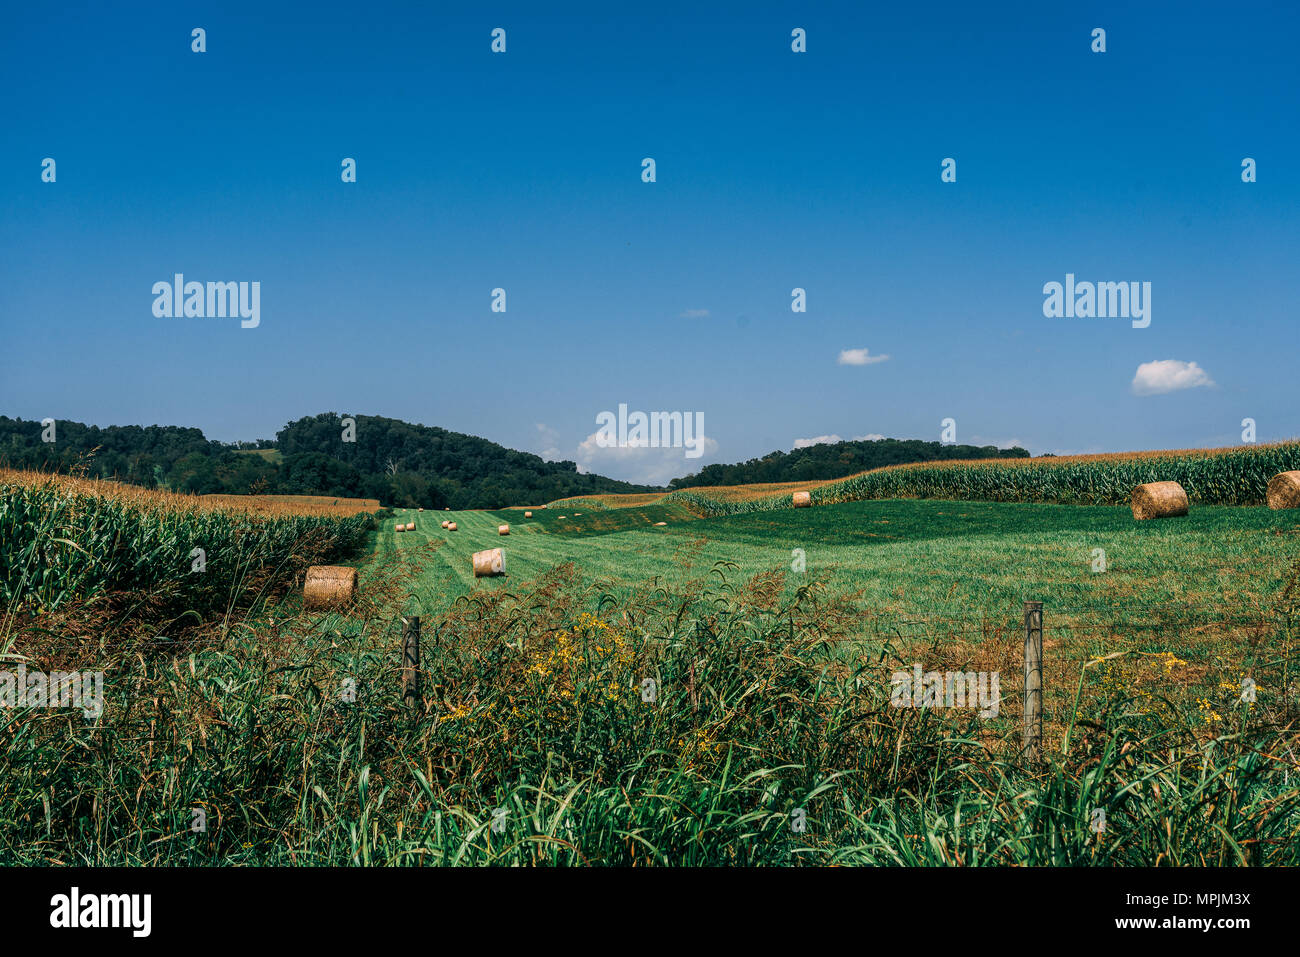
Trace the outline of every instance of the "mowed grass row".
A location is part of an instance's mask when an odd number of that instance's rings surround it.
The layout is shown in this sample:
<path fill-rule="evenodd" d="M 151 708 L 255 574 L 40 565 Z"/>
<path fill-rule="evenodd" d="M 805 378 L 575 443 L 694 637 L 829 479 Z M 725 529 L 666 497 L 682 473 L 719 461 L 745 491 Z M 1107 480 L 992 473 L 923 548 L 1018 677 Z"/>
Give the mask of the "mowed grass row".
<path fill-rule="evenodd" d="M 522 510 L 420 512 L 413 509 L 394 509 L 392 519 L 384 522 L 376 538 L 375 557 L 384 562 L 394 554 L 415 554 L 433 541 L 441 545 L 428 555 L 412 588 L 425 609 L 441 608 L 475 588 L 510 589 L 524 581 L 535 579 L 556 566 L 570 561 L 597 575 L 628 581 L 607 553 L 609 537 L 621 529 L 636 528 L 641 540 L 620 540 L 615 548 L 658 552 L 673 525 L 655 526 L 660 521 L 684 524 L 695 522 L 695 516 L 680 507 L 626 508 L 608 511 L 534 509 L 532 519 L 524 518 Z M 500 547 L 506 553 L 506 576 L 474 579 L 471 557 L 477 551 Z M 395 524 L 413 522 L 417 528 L 409 532 L 396 533 Z M 440 527 L 444 519 L 458 524 L 455 533 Z M 510 525 L 510 534 L 502 537 L 497 530 L 502 523 Z"/>

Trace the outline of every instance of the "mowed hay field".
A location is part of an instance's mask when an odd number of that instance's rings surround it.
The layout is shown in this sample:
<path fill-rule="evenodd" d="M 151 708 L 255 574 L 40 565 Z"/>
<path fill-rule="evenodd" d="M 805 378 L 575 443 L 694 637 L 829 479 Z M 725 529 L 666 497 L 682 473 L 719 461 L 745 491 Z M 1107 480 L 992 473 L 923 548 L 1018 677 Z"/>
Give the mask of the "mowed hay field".
<path fill-rule="evenodd" d="M 1008 737 L 1018 733 L 1024 600 L 1043 601 L 1045 629 L 1045 710 L 1048 735 L 1064 732 L 1075 693 L 1081 693 L 1081 714 L 1097 711 L 1117 684 L 1134 690 L 1144 700 L 1174 699 L 1193 710 L 1198 725 L 1211 730 L 1257 660 L 1255 646 L 1284 628 L 1277 607 L 1300 550 L 1300 512 L 1253 507 L 1199 506 L 1186 517 L 1137 523 L 1128 507 L 892 500 L 699 518 L 673 503 L 603 510 L 549 508 L 528 521 L 508 512 L 397 513 L 395 522 L 414 520 L 417 531 L 395 534 L 389 523 L 374 543 L 377 557 L 405 555 L 411 560 L 408 609 L 437 618 L 459 601 L 483 594 L 527 595 L 555 568 L 569 563 L 587 589 L 589 612 L 598 613 L 605 602 L 620 608 L 657 589 L 683 595 L 762 579 L 787 603 L 812 584 L 820 594 L 847 596 L 855 611 L 840 640 L 857 653 L 888 654 L 926 667 L 1001 673 L 1008 702 L 989 729 Z M 475 580 L 469 558 L 475 551 L 504 548 L 506 575 Z M 440 528 L 443 517 L 457 522 L 457 533 Z M 510 521 L 509 537 L 496 533 L 501 521 Z M 1101 549 L 1106 570 L 1095 570 Z"/>
<path fill-rule="evenodd" d="M 727 578 L 740 580 L 767 573 L 782 574 L 786 595 L 813 581 L 854 593 L 864 608 L 886 615 L 968 621 L 1016 621 L 1024 600 L 1043 600 L 1051 630 L 1071 625 L 1117 635 L 1165 619 L 1239 617 L 1251 609 L 1266 609 L 1277 599 L 1290 564 L 1300 552 L 1300 513 L 1259 508 L 1200 506 L 1183 518 L 1136 523 L 1127 507 L 896 500 L 860 502 L 702 519 L 673 503 L 606 510 L 548 508 L 524 520 L 518 512 L 396 512 L 394 522 L 415 521 L 416 531 L 397 534 L 387 522 L 374 543 L 377 556 L 437 545 L 420 559 L 412 588 L 425 610 L 434 611 L 477 589 L 515 590 L 558 565 L 570 562 L 604 592 L 621 597 L 662 584 L 681 586 L 709 575 L 717 563 L 727 563 Z M 475 550 L 505 548 L 506 576 L 474 580 L 469 559 Z M 1094 572 L 1098 549 L 1104 550 L 1106 571 Z M 445 517 L 458 523 L 457 533 L 439 527 Z M 1074 645 L 1069 653 L 1076 658 L 1094 647 Z M 501 522 L 511 524 L 508 538 L 496 533 Z"/>
<path fill-rule="evenodd" d="M 760 483 L 745 485 L 693 487 L 682 491 L 702 493 L 713 499 L 730 502 L 743 502 L 768 498 L 772 496 L 792 494 L 797 491 L 808 491 L 840 480 L 827 479 L 792 482 Z M 621 508 L 659 503 L 674 493 L 611 493 L 562 499 L 550 504 L 549 508 L 580 509 L 584 506 L 599 508 Z"/>

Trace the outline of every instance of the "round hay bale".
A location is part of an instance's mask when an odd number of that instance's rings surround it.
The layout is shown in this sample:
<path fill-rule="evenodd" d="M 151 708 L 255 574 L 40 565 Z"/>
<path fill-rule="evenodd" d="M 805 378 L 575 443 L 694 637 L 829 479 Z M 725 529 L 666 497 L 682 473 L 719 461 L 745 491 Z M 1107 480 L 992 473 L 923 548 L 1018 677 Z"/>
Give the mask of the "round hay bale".
<path fill-rule="evenodd" d="M 1179 483 L 1171 481 L 1145 483 L 1134 488 L 1131 497 L 1132 514 L 1135 520 L 1146 520 L 1156 518 L 1182 516 L 1188 514 L 1189 506 L 1187 493 Z"/>
<path fill-rule="evenodd" d="M 1274 509 L 1283 509 L 1300 508 L 1300 470 L 1280 472 L 1269 481 L 1266 495 L 1269 508 Z"/>
<path fill-rule="evenodd" d="M 450 523 L 448 520 L 444 520 L 441 522 L 441 526 L 443 529 L 447 529 Z"/>
<path fill-rule="evenodd" d="M 548 507 L 548 505 L 544 505 L 540 507 L 543 509 L 547 509 Z"/>
<path fill-rule="evenodd" d="M 495 548 L 474 553 L 472 557 L 473 572 L 475 577 L 490 577 L 504 575 L 504 550 L 500 548 Z"/>
<path fill-rule="evenodd" d="M 421 507 L 417 509 L 419 512 L 423 512 L 425 508 Z"/>
<path fill-rule="evenodd" d="M 666 522 L 660 521 L 653 524 L 657 527 L 662 526 L 666 526 L 667 524 Z"/>
<path fill-rule="evenodd" d="M 399 533 L 404 531 L 405 527 L 404 523 L 398 522 L 395 527 L 395 531 Z"/>
<path fill-rule="evenodd" d="M 809 491 L 798 491 L 793 494 L 793 507 L 798 508 L 811 506 L 811 496 Z"/>
<path fill-rule="evenodd" d="M 415 528 L 415 523 L 411 522 L 407 522 L 405 526 L 405 531 L 413 531 Z"/>
<path fill-rule="evenodd" d="M 567 518 L 567 516 L 562 515 L 558 517 L 560 518 L 559 519 L 563 520 Z"/>
<path fill-rule="evenodd" d="M 510 529 L 508 524 L 501 524 L 498 529 L 498 534 L 502 536 L 509 535 Z"/>
<path fill-rule="evenodd" d="M 311 566 L 307 569 L 303 591 L 303 604 L 305 609 L 329 609 L 345 607 L 355 599 L 358 580 L 358 573 L 356 568 L 341 566 Z"/>
<path fill-rule="evenodd" d="M 450 522 L 447 527 L 449 531 L 453 531 L 453 532 L 458 530 L 458 525 L 454 522 Z"/>
<path fill-rule="evenodd" d="M 526 518 L 531 518 L 532 516 L 532 512 L 530 511 L 525 511 L 524 516 Z"/>

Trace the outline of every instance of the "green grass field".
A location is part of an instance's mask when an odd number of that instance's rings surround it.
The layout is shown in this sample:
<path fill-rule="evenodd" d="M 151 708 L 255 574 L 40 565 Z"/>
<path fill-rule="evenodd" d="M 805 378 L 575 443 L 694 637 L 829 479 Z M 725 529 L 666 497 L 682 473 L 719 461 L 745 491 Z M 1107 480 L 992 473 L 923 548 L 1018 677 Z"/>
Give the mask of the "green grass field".
<path fill-rule="evenodd" d="M 1048 722 L 1060 725 L 1086 661 L 1121 651 L 1141 656 L 1175 656 L 1180 670 L 1127 676 L 1134 685 L 1172 678 L 1182 700 L 1217 701 L 1225 671 L 1245 675 L 1256 660 L 1251 648 L 1276 615 L 1276 604 L 1300 541 L 1300 522 L 1294 512 L 1242 507 L 1197 507 L 1186 517 L 1137 523 L 1127 507 L 893 500 L 700 518 L 671 503 L 584 511 L 552 506 L 524 520 L 521 512 L 397 512 L 396 520 L 416 522 L 415 532 L 394 533 L 391 521 L 375 536 L 375 560 L 407 555 L 413 561 L 405 610 L 433 616 L 444 615 L 456 600 L 479 593 L 528 593 L 553 567 L 570 562 L 588 589 L 588 611 L 611 599 L 620 605 L 660 588 L 690 594 L 721 575 L 734 585 L 761 576 L 780 576 L 779 594 L 789 602 L 811 581 L 851 600 L 857 617 L 847 632 L 872 649 L 891 639 L 915 659 L 1014 674 L 1019 664 L 1024 600 L 1043 601 L 1048 653 L 1046 699 Z M 506 576 L 473 578 L 471 553 L 498 546 L 506 553 Z M 1096 548 L 1105 551 L 1105 572 L 1095 572 Z M 445 517 L 459 525 L 455 533 L 439 527 Z M 510 536 L 498 536 L 500 523 L 510 523 Z"/>
<path fill-rule="evenodd" d="M 12 574 L 3 646 L 47 670 L 75 665 L 104 672 L 104 710 L 97 719 L 34 706 L 0 714 L 0 863 L 91 864 L 695 865 L 892 864 L 1219 865 L 1300 863 L 1299 513 L 1195 504 L 1187 517 L 1136 523 L 1126 507 L 901 499 L 771 508 L 706 519 L 682 499 L 552 503 L 548 509 L 461 512 L 400 510 L 327 520 L 339 533 L 312 553 L 290 514 L 212 551 L 212 586 L 188 569 L 189 548 L 216 520 L 105 499 L 100 522 L 85 523 L 88 505 L 69 491 L 11 489 L 1 518 L 29 542 Z M 986 716 L 970 706 L 897 708 L 891 698 L 893 675 L 911 668 L 1001 675 L 1000 711 Z M 1024 599 L 1044 602 L 1043 763 L 1020 756 Z M 361 565 L 360 600 L 336 613 L 303 609 L 299 577 L 304 563 L 324 559 Z M 102 571 L 107 533 L 156 558 L 154 594 L 84 586 L 84 569 Z M 402 617 L 420 614 L 420 698 L 402 698 Z M 496 546 L 506 550 L 506 576 L 474 580 L 471 553 Z M 225 556 L 243 541 L 267 552 L 254 576 Z M 66 581 L 67 596 L 52 613 L 34 583 Z M 207 809 L 209 831 L 189 832 L 194 807 Z M 1107 570 L 1094 573 L 1095 549 L 1105 549 Z M 194 602 L 214 588 L 223 601 Z"/>
<path fill-rule="evenodd" d="M 899 500 L 862 502 L 702 519 L 674 504 L 585 511 L 550 507 L 525 520 L 520 512 L 395 512 L 395 520 L 416 522 L 415 532 L 395 533 L 391 521 L 375 536 L 376 557 L 440 544 L 422 564 L 414 589 L 425 609 L 435 611 L 474 589 L 513 589 L 560 563 L 573 562 L 582 573 L 621 594 L 654 583 L 680 584 L 707 573 L 716 562 L 734 563 L 738 577 L 783 570 L 791 592 L 810 579 L 860 592 L 865 606 L 900 614 L 975 618 L 1019 609 L 1022 600 L 1043 600 L 1056 615 L 1100 615 L 1110 606 L 1127 606 L 1133 614 L 1259 606 L 1275 594 L 1300 543 L 1300 521 L 1293 512 L 1254 508 L 1202 506 L 1183 518 L 1138 523 L 1126 507 Z M 499 546 L 506 551 L 505 577 L 474 581 L 470 559 L 472 552 Z M 1105 549 L 1107 572 L 1093 573 L 1094 549 Z M 797 549 L 803 550 L 805 573 L 792 571 Z M 458 523 L 457 533 L 440 528 L 443 518 Z M 501 523 L 510 524 L 510 536 L 497 535 Z"/>

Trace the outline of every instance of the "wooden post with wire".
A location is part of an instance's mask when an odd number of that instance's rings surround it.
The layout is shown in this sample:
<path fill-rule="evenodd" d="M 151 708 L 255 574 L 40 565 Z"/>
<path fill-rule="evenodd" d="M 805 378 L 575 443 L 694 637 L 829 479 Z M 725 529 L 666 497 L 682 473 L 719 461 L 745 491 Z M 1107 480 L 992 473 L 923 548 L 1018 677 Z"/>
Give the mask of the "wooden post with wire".
<path fill-rule="evenodd" d="M 1024 664 L 1023 754 L 1027 762 L 1035 765 L 1041 761 L 1042 726 L 1042 663 L 1043 641 L 1043 602 L 1024 601 L 1024 627 L 1025 631 Z"/>
<path fill-rule="evenodd" d="M 403 703 L 411 707 L 418 709 L 422 701 L 420 685 L 420 616 L 410 616 L 403 619 L 402 673 L 401 674 Z"/>

